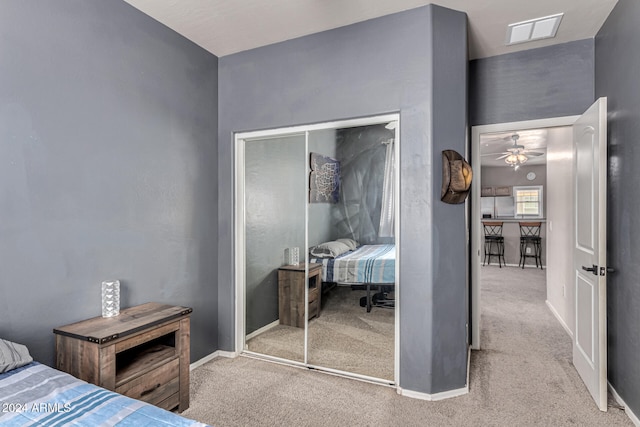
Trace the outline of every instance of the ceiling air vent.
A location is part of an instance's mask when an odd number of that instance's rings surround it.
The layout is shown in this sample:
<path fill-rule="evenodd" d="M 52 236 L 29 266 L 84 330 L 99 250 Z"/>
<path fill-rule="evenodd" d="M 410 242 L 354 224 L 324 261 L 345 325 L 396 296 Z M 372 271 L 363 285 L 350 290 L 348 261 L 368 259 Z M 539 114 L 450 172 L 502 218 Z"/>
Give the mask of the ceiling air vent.
<path fill-rule="evenodd" d="M 553 15 L 510 24 L 508 25 L 506 43 L 508 45 L 555 37 L 558 28 L 563 15 L 563 13 Z"/>

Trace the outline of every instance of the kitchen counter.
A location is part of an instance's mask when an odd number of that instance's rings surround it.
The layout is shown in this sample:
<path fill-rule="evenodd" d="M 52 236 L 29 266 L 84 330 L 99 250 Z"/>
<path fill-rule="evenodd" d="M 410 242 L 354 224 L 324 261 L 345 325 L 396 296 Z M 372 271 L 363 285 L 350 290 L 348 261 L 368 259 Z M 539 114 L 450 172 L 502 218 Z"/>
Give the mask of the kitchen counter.
<path fill-rule="evenodd" d="M 484 222 L 503 222 L 508 223 L 529 222 L 539 222 L 546 223 L 546 218 L 523 218 L 503 217 L 499 217 L 495 218 L 482 218 L 481 220 Z"/>

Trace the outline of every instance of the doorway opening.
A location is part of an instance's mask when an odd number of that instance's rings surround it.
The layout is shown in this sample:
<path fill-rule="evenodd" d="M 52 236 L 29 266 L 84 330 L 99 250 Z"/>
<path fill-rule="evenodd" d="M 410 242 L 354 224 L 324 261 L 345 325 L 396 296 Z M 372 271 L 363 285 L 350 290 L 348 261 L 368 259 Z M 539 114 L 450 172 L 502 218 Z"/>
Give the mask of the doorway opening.
<path fill-rule="evenodd" d="M 609 271 L 606 262 L 607 116 L 607 98 L 599 98 L 580 116 L 474 127 L 472 133 L 473 167 L 479 170 L 481 166 L 480 142 L 482 134 L 503 131 L 515 132 L 522 129 L 547 129 L 560 126 L 571 126 L 571 149 L 563 148 L 549 156 L 548 160 L 558 164 L 549 166 L 548 171 L 554 173 L 558 172 L 558 176 L 549 180 L 548 190 L 566 189 L 557 193 L 563 198 L 553 204 L 564 208 L 553 218 L 547 218 L 546 228 L 548 235 L 546 248 L 560 249 L 557 256 L 548 257 L 548 265 L 558 266 L 559 277 L 552 276 L 549 267 L 547 271 L 546 304 L 572 339 L 572 363 L 601 411 L 607 411 L 606 281 Z M 473 322 L 472 331 L 472 348 L 480 349 L 482 339 L 480 286 L 482 282 L 480 262 L 482 236 L 479 225 L 481 218 L 481 201 L 476 196 L 472 201 L 472 262 L 471 317 Z M 516 144 L 504 156 L 519 165 L 520 148 Z M 474 194 L 481 195 L 482 179 L 474 180 Z"/>
<path fill-rule="evenodd" d="M 541 261 L 546 271 L 545 276 L 547 295 L 546 303 L 567 332 L 571 330 L 566 321 L 572 301 L 570 279 L 571 259 L 565 256 L 570 252 L 572 239 L 570 222 L 572 218 L 572 147 L 571 126 L 578 116 L 556 118 L 478 126 L 472 127 L 472 166 L 474 171 L 481 171 L 473 176 L 472 190 L 474 195 L 488 194 L 489 189 L 493 190 L 493 201 L 490 212 L 487 201 L 483 210 L 483 197 L 473 197 L 471 211 L 472 254 L 471 259 L 472 284 L 471 289 L 471 317 L 472 321 L 471 348 L 476 350 L 481 349 L 481 317 L 482 305 L 481 298 L 482 266 L 485 259 L 483 220 L 499 219 L 506 223 L 504 241 L 504 260 L 508 268 L 517 268 L 523 261 L 528 266 L 534 262 L 520 257 L 520 236 L 519 221 L 541 221 L 542 247 Z M 513 194 L 513 187 L 524 186 L 543 185 L 542 216 L 518 213 L 518 206 Z M 523 162 L 511 165 L 504 160 L 513 152 L 509 146 L 525 146 L 523 154 L 529 158 Z M 483 160 L 488 169 L 492 169 L 483 183 Z M 551 138 L 551 143 L 540 144 L 541 138 Z M 512 135 L 522 135 L 523 139 L 517 138 L 514 145 Z M 495 191 L 498 190 L 509 196 L 496 196 Z M 536 154 L 542 152 L 544 156 L 527 154 L 527 150 Z M 503 151 L 494 151 L 501 142 Z M 531 141 L 523 140 L 525 135 L 530 135 Z M 537 160 L 544 157 L 544 162 Z M 504 177 L 511 177 L 509 182 Z"/>

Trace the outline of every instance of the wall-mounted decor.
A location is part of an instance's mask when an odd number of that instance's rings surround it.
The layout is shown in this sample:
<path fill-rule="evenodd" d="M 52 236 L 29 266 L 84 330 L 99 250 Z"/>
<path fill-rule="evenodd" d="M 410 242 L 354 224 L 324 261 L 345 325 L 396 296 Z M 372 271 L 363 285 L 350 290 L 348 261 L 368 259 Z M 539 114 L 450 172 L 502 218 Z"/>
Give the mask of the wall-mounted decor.
<path fill-rule="evenodd" d="M 310 153 L 310 164 L 311 170 L 309 184 L 309 199 L 310 203 L 337 203 L 339 199 L 340 185 L 340 161 L 317 153 Z"/>
<path fill-rule="evenodd" d="M 441 200 L 446 203 L 451 204 L 458 204 L 463 203 L 469 194 L 472 177 L 472 168 L 464 159 L 460 154 L 453 150 L 442 150 L 442 171 L 442 177 Z"/>

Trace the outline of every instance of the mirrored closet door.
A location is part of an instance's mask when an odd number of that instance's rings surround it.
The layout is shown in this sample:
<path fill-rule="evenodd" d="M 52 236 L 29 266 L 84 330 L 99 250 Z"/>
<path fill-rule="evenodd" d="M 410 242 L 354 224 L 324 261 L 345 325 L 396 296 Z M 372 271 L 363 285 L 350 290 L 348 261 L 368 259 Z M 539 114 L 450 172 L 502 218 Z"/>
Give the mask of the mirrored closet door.
<path fill-rule="evenodd" d="M 395 232 L 397 228 L 397 114 L 377 118 L 237 135 L 236 140 L 236 212 L 237 272 L 239 291 L 239 342 L 245 352 L 312 367 L 390 383 L 396 380 L 397 325 L 398 309 L 395 302 L 398 291 Z"/>
<path fill-rule="evenodd" d="M 304 316 L 306 311 L 304 298 L 306 278 L 305 269 L 285 270 L 279 268 L 292 263 L 283 257 L 290 254 L 288 248 L 298 248 L 298 257 L 302 254 L 303 261 L 305 252 L 306 208 L 306 152 L 305 133 L 244 140 L 244 167 L 245 291 L 245 349 L 253 352 L 299 362 L 305 362 Z M 292 283 L 280 283 L 280 279 L 288 280 Z"/>

